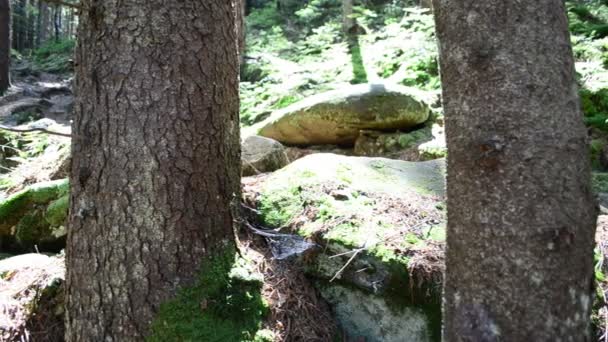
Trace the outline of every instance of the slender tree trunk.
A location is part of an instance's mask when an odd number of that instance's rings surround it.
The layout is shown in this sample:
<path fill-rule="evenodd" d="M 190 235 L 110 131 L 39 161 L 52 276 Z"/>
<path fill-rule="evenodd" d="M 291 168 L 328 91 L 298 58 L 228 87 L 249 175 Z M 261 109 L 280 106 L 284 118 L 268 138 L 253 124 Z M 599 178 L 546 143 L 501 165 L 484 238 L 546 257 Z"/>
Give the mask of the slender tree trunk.
<path fill-rule="evenodd" d="M 36 16 L 33 10 L 36 6 L 36 0 L 29 0 L 26 9 L 26 45 L 26 49 L 30 49 L 34 48 L 35 37 L 36 27 Z"/>
<path fill-rule="evenodd" d="M 54 12 L 54 18 L 53 22 L 54 26 L 54 35 L 55 41 L 59 41 L 61 36 L 61 28 L 62 24 L 61 19 L 62 19 L 61 6 L 57 5 L 55 5 Z"/>
<path fill-rule="evenodd" d="M 12 39 L 13 48 L 20 52 L 23 51 L 25 43 L 26 16 L 26 8 L 27 0 L 18 0 L 15 7 L 14 11 L 13 26 L 13 34 Z"/>
<path fill-rule="evenodd" d="M 444 303 L 444 340 L 449 341 L 590 341 L 589 320 L 593 297 L 593 254 L 596 217 L 596 203 L 590 187 L 590 168 L 583 117 L 580 108 L 564 3 L 560 0 L 543 0 L 513 1 L 495 0 L 477 1 L 435 0 L 433 4 L 439 41 L 448 151 L 448 222 Z"/>
<path fill-rule="evenodd" d="M 84 10 L 78 30 L 75 118 L 71 180 L 71 202 L 67 248 L 67 341 L 140 341 L 149 331 L 149 326 L 161 304 L 174 297 L 180 287 L 191 285 L 199 272 L 202 259 L 234 245 L 232 205 L 239 203 L 240 175 L 239 137 L 238 68 L 236 26 L 233 0 L 191 0 L 177 1 L 155 0 L 81 0 Z"/>
<path fill-rule="evenodd" d="M 35 48 L 39 47 L 41 43 L 42 20 L 42 15 L 43 1 L 39 0 L 37 5 L 36 26 L 35 33 L 36 31 L 35 38 Z"/>
<path fill-rule="evenodd" d="M 40 9 L 41 23 L 39 31 L 39 36 L 40 44 L 44 44 L 48 39 L 49 27 L 50 21 L 49 10 L 49 6 L 44 1 L 40 1 Z"/>
<path fill-rule="evenodd" d="M 10 69 L 11 35 L 11 5 L 10 0 L 0 0 L 0 96 L 10 87 Z"/>
<path fill-rule="evenodd" d="M 74 30 L 75 24 L 74 20 L 75 16 L 74 13 L 74 9 L 70 8 L 69 11 L 68 23 L 67 38 L 69 39 L 73 39 L 74 37 Z"/>
<path fill-rule="evenodd" d="M 237 16 L 236 22 L 238 42 L 239 59 L 239 63 L 243 65 L 246 46 L 246 25 L 245 18 L 246 8 L 246 4 L 245 0 L 237 0 L 237 10 L 236 14 Z"/>
<path fill-rule="evenodd" d="M 355 20 L 353 17 L 353 0 L 342 0 L 343 23 L 343 30 L 344 34 L 348 35 L 355 32 L 352 32 L 352 30 L 355 25 Z"/>

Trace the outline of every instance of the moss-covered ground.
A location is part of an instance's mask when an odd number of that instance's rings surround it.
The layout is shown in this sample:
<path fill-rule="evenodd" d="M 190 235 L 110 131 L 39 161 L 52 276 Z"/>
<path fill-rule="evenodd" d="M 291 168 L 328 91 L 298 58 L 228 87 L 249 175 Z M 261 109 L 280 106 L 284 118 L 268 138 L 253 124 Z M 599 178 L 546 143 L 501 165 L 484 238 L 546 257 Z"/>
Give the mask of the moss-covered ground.
<path fill-rule="evenodd" d="M 248 261 L 244 259 L 232 248 L 227 251 L 202 261 L 200 274 L 195 284 L 189 287 L 181 289 L 175 299 L 161 305 L 158 315 L 152 324 L 151 333 L 146 340 L 150 342 L 184 341 L 235 342 L 245 341 L 258 342 L 272 342 L 272 333 L 262 328 L 262 323 L 268 311 L 268 305 L 264 302 L 261 292 L 263 279 L 251 269 Z"/>

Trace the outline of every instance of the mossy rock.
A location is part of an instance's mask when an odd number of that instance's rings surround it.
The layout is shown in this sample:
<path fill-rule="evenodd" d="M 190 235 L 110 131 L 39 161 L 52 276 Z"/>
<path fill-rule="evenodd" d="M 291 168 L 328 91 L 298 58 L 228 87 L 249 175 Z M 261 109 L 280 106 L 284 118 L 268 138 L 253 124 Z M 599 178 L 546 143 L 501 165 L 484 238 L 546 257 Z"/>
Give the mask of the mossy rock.
<path fill-rule="evenodd" d="M 0 236 L 11 242 L 8 248 L 18 251 L 29 250 L 34 246 L 44 249 L 47 245 L 52 252 L 61 249 L 66 233 L 64 225 L 68 210 L 69 190 L 68 179 L 34 184 L 0 202 Z"/>
<path fill-rule="evenodd" d="M 442 261 L 430 265 L 432 276 L 418 276 L 418 266 L 423 265 L 428 253 L 441 259 L 443 255 L 442 246 L 445 239 L 445 213 L 444 209 L 445 179 L 445 161 L 409 162 L 379 158 L 351 157 L 328 154 L 313 154 L 298 160 L 267 177 L 252 183 L 245 179 L 245 196 L 254 196 L 262 223 L 270 227 L 289 227 L 300 235 L 313 239 L 324 247 L 307 268 L 307 272 L 318 279 L 317 285 L 339 315 L 342 326 L 356 336 L 363 336 L 360 331 L 367 331 L 365 338 L 370 341 L 389 341 L 395 336 L 410 336 L 412 341 L 437 340 L 440 334 L 441 273 Z M 392 325 L 382 329 L 373 328 L 377 317 L 388 314 L 413 324 Z M 370 307 L 353 314 L 355 305 L 361 301 L 370 303 Z"/>
<path fill-rule="evenodd" d="M 429 108 L 424 99 L 425 94 L 415 89 L 392 84 L 358 84 L 310 97 L 281 110 L 276 111 L 267 119 L 252 127 L 250 133 L 268 137 L 283 143 L 293 145 L 313 145 L 332 144 L 353 145 L 361 130 L 386 130 L 409 129 L 426 122 L 429 117 Z"/>

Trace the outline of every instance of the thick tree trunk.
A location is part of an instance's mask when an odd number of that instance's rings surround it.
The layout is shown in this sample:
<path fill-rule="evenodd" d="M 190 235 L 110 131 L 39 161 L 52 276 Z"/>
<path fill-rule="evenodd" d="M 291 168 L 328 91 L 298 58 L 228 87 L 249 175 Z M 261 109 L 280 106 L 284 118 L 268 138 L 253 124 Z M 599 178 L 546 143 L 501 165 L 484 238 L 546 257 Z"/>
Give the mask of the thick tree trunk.
<path fill-rule="evenodd" d="M 590 165 L 586 143 L 586 132 L 579 104 L 565 9 L 562 0 L 530 0 L 521 2 L 498 0 L 475 1 L 435 0 L 433 4 L 440 47 L 441 68 L 448 149 L 448 222 L 444 303 L 444 340 L 449 341 L 588 341 L 590 312 L 593 299 L 593 255 L 596 214 L 596 203 L 590 187 Z"/>
<path fill-rule="evenodd" d="M 82 0 L 84 11 L 78 30 L 76 93 L 71 190 L 71 203 L 67 252 L 67 341 L 140 341 L 146 335 L 160 304 L 174 297 L 180 287 L 193 284 L 204 257 L 234 246 L 232 206 L 239 203 L 240 179 L 238 73 L 236 25 L 233 0 L 191 0 L 177 1 L 155 0 Z"/>
<path fill-rule="evenodd" d="M 0 96 L 10 87 L 10 62 L 11 40 L 11 5 L 10 0 L 0 0 Z"/>

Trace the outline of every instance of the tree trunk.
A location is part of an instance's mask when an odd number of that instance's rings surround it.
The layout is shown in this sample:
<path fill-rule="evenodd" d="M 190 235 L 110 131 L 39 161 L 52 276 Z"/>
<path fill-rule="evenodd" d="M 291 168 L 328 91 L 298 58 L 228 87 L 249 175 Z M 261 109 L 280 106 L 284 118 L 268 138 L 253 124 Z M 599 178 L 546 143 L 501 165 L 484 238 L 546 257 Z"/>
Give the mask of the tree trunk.
<path fill-rule="evenodd" d="M 162 303 L 174 297 L 180 287 L 191 285 L 199 272 L 203 258 L 234 246 L 233 207 L 239 203 L 240 181 L 238 77 L 238 59 L 234 1 L 218 0 L 192 0 L 176 1 L 154 0 L 82 0 L 83 13 L 78 30 L 75 118 L 73 129 L 71 188 L 71 202 L 67 248 L 67 341 L 141 341 L 148 333 L 150 324 Z"/>
<path fill-rule="evenodd" d="M 237 0 L 237 9 L 236 16 L 237 14 L 236 24 L 237 30 L 239 58 L 239 63 L 242 65 L 244 61 L 244 58 L 246 46 L 246 23 L 245 18 L 246 8 L 246 4 L 245 0 Z"/>
<path fill-rule="evenodd" d="M 433 5 L 439 42 L 448 152 L 448 215 L 444 315 L 444 340 L 449 341 L 590 341 L 589 320 L 593 297 L 593 251 L 597 209 L 590 185 L 590 168 L 585 129 L 579 103 L 565 9 L 562 0 L 530 0 L 522 2 L 498 0 L 477 1 L 435 0 Z"/>
<path fill-rule="evenodd" d="M 62 16 L 61 10 L 61 6 L 57 5 L 55 5 L 54 14 L 54 18 L 53 22 L 54 26 L 54 35 L 55 41 L 59 41 L 61 36 Z"/>
<path fill-rule="evenodd" d="M 26 9 L 26 38 L 26 44 L 25 42 L 26 49 L 30 49 L 34 48 L 35 39 L 36 17 L 35 13 L 32 9 L 36 6 L 35 0 L 29 0 Z"/>
<path fill-rule="evenodd" d="M 11 5 L 10 0 L 0 0 L 0 96 L 10 87 L 10 66 L 11 44 Z"/>
<path fill-rule="evenodd" d="M 348 35 L 352 33 L 357 33 L 352 31 L 355 25 L 355 20 L 353 17 L 353 0 L 342 0 L 343 22 L 343 30 L 344 34 Z"/>
<path fill-rule="evenodd" d="M 27 0 L 18 0 L 15 7 L 14 11 L 13 26 L 13 41 L 12 39 L 13 48 L 18 51 L 23 51 L 25 43 L 26 17 L 26 8 Z"/>
<path fill-rule="evenodd" d="M 35 37 L 35 48 L 39 47 L 41 42 L 42 16 L 43 11 L 42 10 L 44 1 L 39 0 L 37 6 L 36 22 Z"/>
<path fill-rule="evenodd" d="M 69 26 L 67 34 L 68 39 L 72 39 L 74 38 L 75 26 L 75 16 L 74 9 L 70 7 L 69 11 L 68 24 Z"/>
<path fill-rule="evenodd" d="M 49 27 L 50 20 L 49 11 L 49 6 L 44 1 L 40 1 L 40 8 L 41 24 L 39 30 L 38 37 L 39 35 L 40 44 L 44 44 L 48 39 Z"/>

